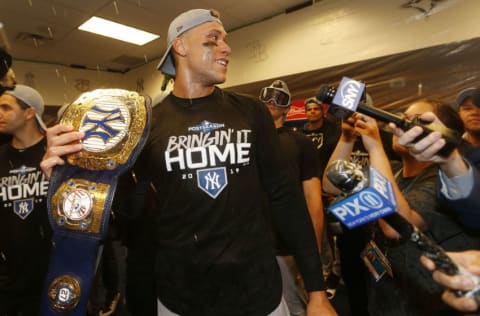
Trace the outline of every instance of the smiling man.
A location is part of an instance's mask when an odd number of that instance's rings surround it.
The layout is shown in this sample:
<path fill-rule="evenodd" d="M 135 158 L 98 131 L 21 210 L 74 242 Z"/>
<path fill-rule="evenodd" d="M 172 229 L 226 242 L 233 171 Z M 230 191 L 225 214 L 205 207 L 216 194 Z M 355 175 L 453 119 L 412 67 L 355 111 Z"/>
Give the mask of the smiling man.
<path fill-rule="evenodd" d="M 181 14 L 171 22 L 168 33 L 168 47 L 158 69 L 175 78 L 174 90 L 153 111 L 153 127 L 146 145 L 134 168 L 136 176 L 142 181 L 150 181 L 155 188 L 156 202 L 153 238 L 157 249 L 156 262 L 157 295 L 159 306 L 158 315 L 213 315 L 288 316 L 288 310 L 282 298 L 281 277 L 275 258 L 270 222 L 264 201 L 268 195 L 274 222 L 286 244 L 296 257 L 309 294 L 308 315 L 337 315 L 329 306 L 325 293 L 321 266 L 312 225 L 301 191 L 288 173 L 272 120 L 265 106 L 253 98 L 225 91 L 215 85 L 225 82 L 231 50 L 226 41 L 227 35 L 216 11 L 202 9 L 194 9 Z M 60 156 L 81 150 L 81 144 L 68 145 L 72 142 L 83 138 L 84 134 L 64 125 L 57 125 L 48 131 L 49 147 L 41 168 L 50 175 L 52 166 L 65 163 Z"/>

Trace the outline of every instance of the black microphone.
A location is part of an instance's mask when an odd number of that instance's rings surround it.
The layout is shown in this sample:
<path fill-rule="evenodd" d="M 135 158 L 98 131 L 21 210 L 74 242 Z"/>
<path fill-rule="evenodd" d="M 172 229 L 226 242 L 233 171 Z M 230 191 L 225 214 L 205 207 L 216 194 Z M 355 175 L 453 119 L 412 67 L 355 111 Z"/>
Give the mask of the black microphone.
<path fill-rule="evenodd" d="M 441 150 L 439 150 L 438 154 L 445 157 L 449 155 L 461 142 L 461 135 L 456 131 L 439 124 L 422 121 L 418 117 L 412 120 L 408 120 L 383 110 L 366 104 L 361 100 L 365 92 L 365 84 L 346 77 L 343 77 L 338 90 L 333 86 L 323 85 L 320 88 L 316 98 L 320 101 L 332 105 L 329 110 L 334 116 L 341 119 L 345 119 L 350 116 L 355 112 L 365 114 L 380 121 L 387 123 L 395 123 L 396 126 L 406 131 L 415 126 L 419 126 L 423 128 L 423 133 L 417 137 L 415 142 L 423 138 L 433 131 L 437 131 L 441 133 L 446 141 L 446 143 Z"/>
<path fill-rule="evenodd" d="M 16 84 L 15 75 L 11 68 L 12 64 L 12 57 L 9 52 L 11 50 L 11 46 L 6 35 L 5 28 L 2 22 L 0 22 L 0 95 L 7 90 L 13 90 Z"/>
<path fill-rule="evenodd" d="M 164 75 L 161 87 L 161 91 L 165 91 L 169 83 L 172 78 L 170 75 L 164 74 Z"/>
<path fill-rule="evenodd" d="M 8 52 L 4 50 L 0 46 L 0 95 L 7 90 L 13 90 L 16 84 L 15 75 L 11 68 L 12 62 L 12 56 Z M 0 34 L 2 29 L 0 24 Z"/>
<path fill-rule="evenodd" d="M 388 207 L 396 207 L 396 203 L 394 195 L 389 198 L 391 185 L 387 179 L 370 167 L 370 171 L 368 175 L 359 167 L 353 163 L 345 160 L 337 160 L 330 164 L 326 169 L 325 173 L 327 177 L 332 184 L 343 192 L 345 196 L 332 204 L 329 209 L 338 219 L 349 227 L 353 227 L 349 224 L 356 222 L 367 222 L 381 218 L 384 220 L 400 234 L 403 240 L 413 242 L 422 252 L 426 257 L 434 261 L 437 269 L 449 275 L 462 274 L 470 277 L 475 284 L 475 288 L 467 292 L 458 290 L 454 292 L 457 297 L 463 296 L 473 297 L 480 306 L 480 278 L 472 274 L 455 264 L 445 252 L 443 248 L 413 225 L 397 212 L 384 212 L 388 215 L 382 216 L 378 202 L 381 198 L 375 199 L 371 191 L 388 199 L 382 201 Z M 363 214 L 360 212 L 354 212 L 353 209 L 359 210 L 363 210 Z M 352 219 L 346 215 L 353 215 L 357 217 Z"/>

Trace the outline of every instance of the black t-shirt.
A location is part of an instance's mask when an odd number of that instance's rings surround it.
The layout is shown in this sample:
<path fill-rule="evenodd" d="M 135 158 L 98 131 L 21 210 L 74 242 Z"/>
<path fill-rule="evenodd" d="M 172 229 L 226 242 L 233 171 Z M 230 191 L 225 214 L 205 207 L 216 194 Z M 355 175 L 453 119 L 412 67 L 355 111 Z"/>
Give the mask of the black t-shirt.
<path fill-rule="evenodd" d="M 150 178 L 155 188 L 158 207 L 155 213 L 155 241 L 158 249 L 156 266 L 158 297 L 165 306 L 177 314 L 188 315 L 267 315 L 279 304 L 281 295 L 281 278 L 276 264 L 270 226 L 267 219 L 264 200 L 266 191 L 269 195 L 275 223 L 283 236 L 289 236 L 287 245 L 298 259 L 308 290 L 321 289 L 323 285 L 322 276 L 317 274 L 320 264 L 313 231 L 303 197 L 297 185 L 292 185 L 292 178 L 288 176 L 286 161 L 282 156 L 273 122 L 265 107 L 253 98 L 242 96 L 216 88 L 212 95 L 191 100 L 178 98 L 171 94 L 160 104 L 155 107 L 153 113 L 153 127 L 148 141 L 135 166 L 137 176 Z M 297 234 L 300 230 L 308 233 Z"/>
<path fill-rule="evenodd" d="M 370 158 L 368 153 L 363 144 L 361 137 L 359 136 L 356 140 L 350 157 L 350 161 L 364 168 L 368 168 L 370 164 Z M 384 131 L 383 130 L 379 130 L 382 143 L 384 149 L 386 154 L 390 161 L 399 161 L 400 159 L 397 153 L 393 150 L 392 145 L 392 134 Z"/>
<path fill-rule="evenodd" d="M 317 150 L 320 163 L 321 172 L 320 176 L 322 176 L 330 157 L 334 150 L 337 144 L 341 134 L 341 127 L 339 123 L 324 119 L 322 127 L 318 129 L 312 130 L 308 130 L 305 125 L 302 130 L 305 135 L 309 137 L 314 144 Z"/>
<path fill-rule="evenodd" d="M 1 199 L 0 210 L 0 290 L 19 295 L 36 293 L 40 295 L 47 269 L 51 242 L 51 228 L 48 221 L 46 202 L 47 191 L 49 183 L 40 169 L 39 164 L 45 152 L 46 142 L 44 138 L 43 140 L 24 150 L 16 150 L 9 144 L 0 145 L 0 195 Z"/>
<path fill-rule="evenodd" d="M 423 252 L 411 242 L 404 242 L 396 246 L 384 247 L 389 244 L 388 239 L 380 233 L 376 237 L 378 244 L 386 253 L 392 267 L 394 278 L 385 277 L 379 282 L 372 285 L 371 289 L 377 298 L 373 301 L 372 308 L 380 315 L 458 315 L 443 303 L 440 297 L 443 290 L 439 285 L 432 280 L 431 275 L 420 263 L 419 258 Z M 454 219 L 443 213 L 436 198 L 436 188 L 438 173 L 437 165 L 428 166 L 415 176 L 406 177 L 402 175 L 400 162 L 392 164 L 398 186 L 410 207 L 418 213 L 426 223 L 428 228 L 427 234 L 444 249 L 448 251 L 459 251 L 479 248 L 479 238 L 466 234 Z"/>
<path fill-rule="evenodd" d="M 319 155 L 321 165 L 322 175 L 326 167 L 326 165 L 338 142 L 342 131 L 340 122 L 333 122 L 325 118 L 321 128 L 313 130 L 308 130 L 305 125 L 302 131 L 305 135 L 309 136 L 316 147 Z M 355 143 L 349 160 L 364 168 L 369 166 L 369 157 L 368 153 L 364 147 L 360 137 L 358 137 Z M 399 160 L 399 156 L 393 151 L 392 144 L 392 134 L 384 131 L 380 129 L 380 134 L 385 151 L 390 160 Z"/>
<path fill-rule="evenodd" d="M 302 182 L 317 177 L 320 181 L 321 177 L 320 162 L 314 146 L 311 140 L 303 134 L 287 127 L 279 127 L 277 131 L 279 138 L 282 153 L 287 160 L 289 165 L 289 169 L 301 189 L 303 188 Z M 281 237 L 277 235 L 277 255 L 288 255 L 289 253 L 285 246 Z"/>
<path fill-rule="evenodd" d="M 289 164 L 294 176 L 299 182 L 310 179 L 314 177 L 321 179 L 322 172 L 318 155 L 316 154 L 315 147 L 311 140 L 303 134 L 286 127 L 279 127 L 277 130 L 282 150 Z"/>

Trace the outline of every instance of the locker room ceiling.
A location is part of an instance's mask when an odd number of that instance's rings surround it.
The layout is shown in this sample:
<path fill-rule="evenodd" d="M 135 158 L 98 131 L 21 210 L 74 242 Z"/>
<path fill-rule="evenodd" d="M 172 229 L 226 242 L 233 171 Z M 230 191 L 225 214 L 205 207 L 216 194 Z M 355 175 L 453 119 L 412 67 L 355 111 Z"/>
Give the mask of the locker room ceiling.
<path fill-rule="evenodd" d="M 321 0 L 207 0 L 91 0 L 18 0 L 16 1 L 2 1 L 0 8 L 0 21 L 3 25 L 3 30 L 0 35 L 0 46 L 7 45 L 15 60 L 27 61 L 123 72 L 130 70 L 151 61 L 159 60 L 165 50 L 168 25 L 173 18 L 183 11 L 193 8 L 214 8 L 220 12 L 226 30 L 231 31 L 276 15 L 296 10 Z M 138 46 L 76 29 L 92 16 L 97 16 L 160 35 L 161 37 L 143 46 Z"/>

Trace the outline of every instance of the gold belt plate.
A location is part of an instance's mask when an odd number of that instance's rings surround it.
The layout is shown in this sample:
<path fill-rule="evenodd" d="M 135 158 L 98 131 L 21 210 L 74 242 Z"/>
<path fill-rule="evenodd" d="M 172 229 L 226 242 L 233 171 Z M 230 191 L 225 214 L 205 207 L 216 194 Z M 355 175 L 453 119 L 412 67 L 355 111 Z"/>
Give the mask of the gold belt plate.
<path fill-rule="evenodd" d="M 53 219 L 58 226 L 63 227 L 70 230 L 96 234 L 100 233 L 102 221 L 102 215 L 104 211 L 106 200 L 110 189 L 110 185 L 102 183 L 91 182 L 84 179 L 80 179 L 72 178 L 62 183 L 53 195 L 52 202 L 52 215 Z"/>
<path fill-rule="evenodd" d="M 131 153 L 140 139 L 146 124 L 146 107 L 144 106 L 145 98 L 136 92 L 119 89 L 97 89 L 83 94 L 75 101 L 66 107 L 60 120 L 61 123 L 72 125 L 74 129 L 85 132 L 85 138 L 81 140 L 84 149 L 79 152 L 67 156 L 68 162 L 72 165 L 89 170 L 112 170 L 127 162 Z"/>

